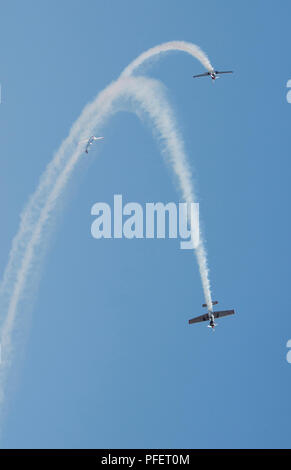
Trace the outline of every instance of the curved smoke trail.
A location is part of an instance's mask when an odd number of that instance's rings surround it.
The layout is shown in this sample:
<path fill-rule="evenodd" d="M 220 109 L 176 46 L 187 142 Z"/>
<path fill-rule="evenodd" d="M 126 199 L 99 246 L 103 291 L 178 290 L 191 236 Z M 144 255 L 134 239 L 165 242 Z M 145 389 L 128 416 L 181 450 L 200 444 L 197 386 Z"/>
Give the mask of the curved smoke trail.
<path fill-rule="evenodd" d="M 209 71 L 213 71 L 213 68 L 207 56 L 197 45 L 183 41 L 170 41 L 154 47 L 146 51 L 140 55 L 125 68 L 122 73 L 121 77 L 129 76 L 139 67 L 146 61 L 153 58 L 153 57 L 162 53 L 173 51 L 181 51 L 187 53 L 193 57 L 199 60 L 204 67 Z"/>
<path fill-rule="evenodd" d="M 185 202 L 194 202 L 195 198 L 191 180 L 191 173 L 188 167 L 183 142 L 178 133 L 175 118 L 166 98 L 161 85 L 158 81 L 142 77 L 132 77 L 131 74 L 146 60 L 162 52 L 172 50 L 182 50 L 193 55 L 209 69 L 211 65 L 207 58 L 199 48 L 192 44 L 181 42 L 169 42 L 156 47 L 142 54 L 125 69 L 118 80 L 112 83 L 101 92 L 92 103 L 86 106 L 43 174 L 38 187 L 21 215 L 20 228 L 13 241 L 8 263 L 5 270 L 0 288 L 0 295 L 1 301 L 6 300 L 5 316 L 2 320 L 1 335 L 2 359 L 0 371 L 0 404 L 3 400 L 7 369 L 12 359 L 12 336 L 20 303 L 37 264 L 37 251 L 42 243 L 45 231 L 61 196 L 83 151 L 78 144 L 80 140 L 96 132 L 100 132 L 110 117 L 118 110 L 118 100 L 122 97 L 133 99 L 137 105 L 136 112 L 140 109 L 148 114 L 153 122 L 153 126 L 162 140 L 169 160 L 178 179 L 180 189 Z M 206 302 L 211 309 L 211 297 L 206 255 L 202 239 L 195 252 L 197 257 Z"/>

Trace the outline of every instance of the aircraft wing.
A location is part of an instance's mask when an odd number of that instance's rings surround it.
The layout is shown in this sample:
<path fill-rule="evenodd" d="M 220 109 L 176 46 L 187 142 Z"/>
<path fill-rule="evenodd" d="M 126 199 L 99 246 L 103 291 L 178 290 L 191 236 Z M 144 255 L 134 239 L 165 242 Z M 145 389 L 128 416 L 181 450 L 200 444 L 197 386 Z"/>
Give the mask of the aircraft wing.
<path fill-rule="evenodd" d="M 213 312 L 214 318 L 218 318 L 234 314 L 236 312 L 233 310 L 228 310 L 224 311 L 219 311 Z"/>
<path fill-rule="evenodd" d="M 197 78 L 206 76 L 210 75 L 210 72 L 206 72 L 206 73 L 195 75 L 194 74 L 193 78 Z"/>
<path fill-rule="evenodd" d="M 203 314 L 205 315 L 198 316 L 194 318 L 189 320 L 189 324 L 196 323 L 206 321 L 210 320 L 209 319 L 209 318 L 208 314 Z"/>
<path fill-rule="evenodd" d="M 233 71 L 215 71 L 216 74 L 224 74 L 233 73 Z"/>

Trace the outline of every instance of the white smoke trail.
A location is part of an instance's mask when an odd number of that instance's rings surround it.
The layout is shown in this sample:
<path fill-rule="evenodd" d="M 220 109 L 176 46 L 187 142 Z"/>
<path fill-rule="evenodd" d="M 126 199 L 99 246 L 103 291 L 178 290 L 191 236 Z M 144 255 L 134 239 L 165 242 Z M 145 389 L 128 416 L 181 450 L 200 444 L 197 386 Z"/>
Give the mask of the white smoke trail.
<path fill-rule="evenodd" d="M 149 114 L 155 128 L 163 141 L 173 169 L 178 179 L 181 192 L 186 203 L 195 201 L 191 180 L 191 174 L 189 170 L 182 140 L 178 134 L 174 116 L 159 82 L 142 77 L 130 77 L 131 73 L 145 60 L 164 51 L 172 49 L 185 51 L 195 55 L 204 65 L 209 62 L 200 49 L 193 45 L 180 42 L 162 44 L 143 54 L 125 69 L 120 78 L 102 91 L 93 102 L 85 107 L 81 115 L 72 127 L 68 137 L 64 140 L 55 156 L 48 166 L 36 190 L 22 214 L 19 231 L 13 241 L 9 259 L 0 288 L 0 297 L 8 302 L 2 322 L 1 337 L 2 359 L 0 373 L 0 404 L 4 397 L 4 388 L 7 370 L 12 358 L 12 335 L 19 305 L 37 264 L 37 251 L 42 242 L 48 224 L 57 205 L 58 199 L 63 192 L 83 150 L 78 144 L 80 140 L 87 136 L 100 131 L 112 114 L 118 111 L 118 99 L 124 97 L 133 99 L 143 111 Z M 206 255 L 202 239 L 196 253 L 206 302 L 211 309 L 211 297 Z"/>
<path fill-rule="evenodd" d="M 173 51 L 181 51 L 185 52 L 189 54 L 200 61 L 205 68 L 209 71 L 214 70 L 207 56 L 197 45 L 183 41 L 170 41 L 154 47 L 146 51 L 139 56 L 125 68 L 121 75 L 122 76 L 128 76 L 130 75 L 147 60 L 152 59 L 153 57 L 162 53 Z"/>

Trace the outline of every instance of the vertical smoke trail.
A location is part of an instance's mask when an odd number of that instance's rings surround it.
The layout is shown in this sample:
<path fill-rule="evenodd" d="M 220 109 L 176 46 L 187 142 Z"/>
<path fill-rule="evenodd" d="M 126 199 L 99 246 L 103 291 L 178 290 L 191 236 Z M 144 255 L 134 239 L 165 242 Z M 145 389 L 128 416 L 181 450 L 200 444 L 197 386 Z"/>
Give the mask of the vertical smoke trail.
<path fill-rule="evenodd" d="M 92 104 L 87 105 L 50 163 L 40 181 L 39 185 L 22 214 L 19 231 L 13 241 L 9 259 L 0 288 L 0 297 L 7 302 L 1 330 L 2 361 L 0 371 L 0 402 L 4 397 L 4 387 L 7 367 L 11 363 L 12 353 L 12 336 L 19 305 L 38 260 L 37 251 L 42 242 L 45 231 L 66 185 L 72 174 L 82 152 L 78 142 L 85 137 L 101 130 L 109 119 L 118 109 L 118 100 L 122 97 L 133 99 L 140 109 L 149 114 L 155 128 L 163 142 L 173 169 L 177 176 L 181 192 L 186 203 L 195 201 L 187 160 L 182 141 L 176 129 L 176 122 L 172 111 L 164 95 L 163 90 L 159 82 L 140 77 L 130 77 L 131 73 L 145 60 L 161 52 L 170 50 L 173 44 L 172 48 L 189 52 L 187 43 L 175 42 L 159 46 L 143 54 L 129 66 L 118 80 L 110 85 L 99 94 Z M 202 241 L 196 251 L 206 302 L 211 307 L 211 298 L 206 256 Z M 190 45 L 195 49 L 196 57 L 205 62 L 208 60 L 196 46 Z M 181 47 L 186 43 L 185 50 Z"/>
<path fill-rule="evenodd" d="M 181 51 L 187 53 L 200 61 L 203 66 L 210 72 L 214 69 L 205 53 L 195 44 L 183 41 L 170 41 L 156 46 L 142 53 L 123 70 L 121 77 L 131 76 L 137 69 L 147 61 L 162 53 L 173 51 Z M 202 235 L 200 233 L 200 242 L 195 252 L 199 268 L 205 300 L 209 310 L 212 311 L 212 303 L 209 276 L 209 271 L 207 261 L 207 256 Z M 192 202 L 196 200 L 192 187 L 192 181 L 191 172 L 187 169 L 186 158 L 183 163 L 184 169 L 185 170 L 183 179 L 181 179 L 181 190 L 186 202 Z M 176 172 L 177 168 L 173 170 Z"/>

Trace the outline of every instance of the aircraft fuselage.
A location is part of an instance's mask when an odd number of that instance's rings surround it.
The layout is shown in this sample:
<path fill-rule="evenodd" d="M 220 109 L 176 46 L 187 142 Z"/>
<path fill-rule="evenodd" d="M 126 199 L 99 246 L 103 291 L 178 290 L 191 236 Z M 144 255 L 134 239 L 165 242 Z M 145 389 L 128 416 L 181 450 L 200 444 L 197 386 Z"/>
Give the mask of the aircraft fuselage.
<path fill-rule="evenodd" d="M 214 317 L 213 313 L 210 312 L 208 313 L 209 317 L 209 324 L 208 326 L 212 328 L 213 329 L 214 329 L 216 325 L 214 321 Z"/>

